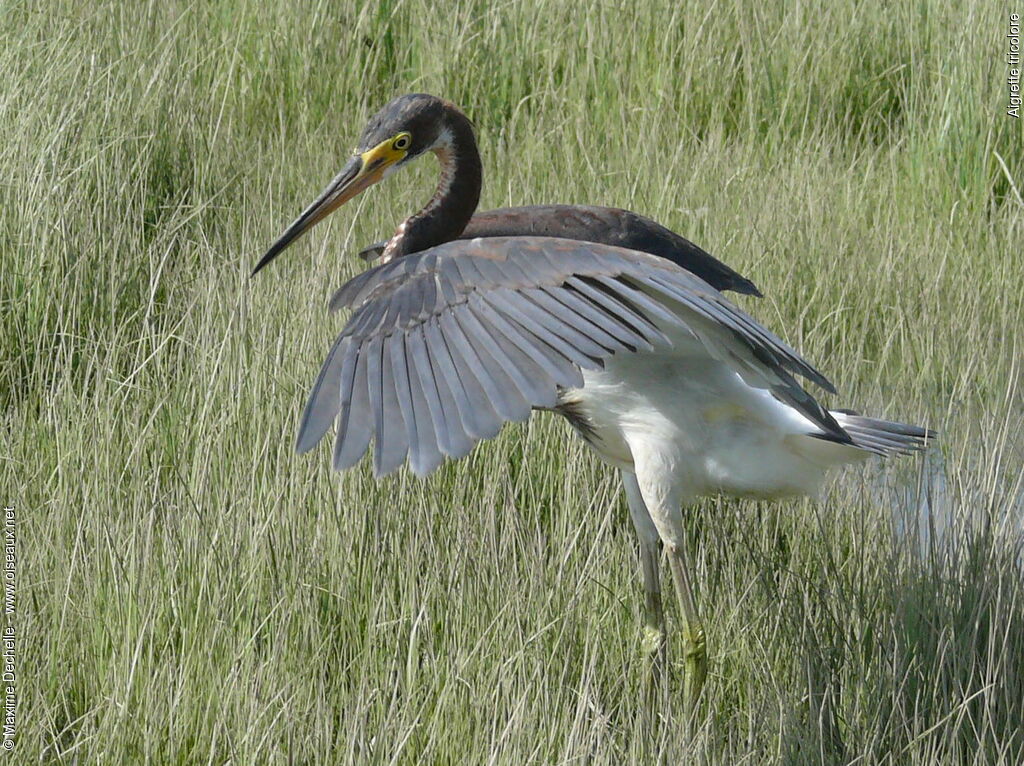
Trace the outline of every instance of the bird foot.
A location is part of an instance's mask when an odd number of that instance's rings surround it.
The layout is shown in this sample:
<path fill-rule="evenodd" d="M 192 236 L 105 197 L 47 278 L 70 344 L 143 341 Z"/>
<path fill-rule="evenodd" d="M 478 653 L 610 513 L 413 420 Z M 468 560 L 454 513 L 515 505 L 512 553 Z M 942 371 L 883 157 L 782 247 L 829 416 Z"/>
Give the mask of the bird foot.
<path fill-rule="evenodd" d="M 686 704 L 692 715 L 696 709 L 697 704 L 707 676 L 708 660 L 705 632 L 700 624 L 683 629 L 684 647 L 684 660 L 686 676 L 685 686 L 686 694 Z"/>
<path fill-rule="evenodd" d="M 665 633 L 663 629 L 652 625 L 645 625 L 642 632 L 641 646 L 644 653 L 655 659 L 662 654 L 666 643 Z"/>

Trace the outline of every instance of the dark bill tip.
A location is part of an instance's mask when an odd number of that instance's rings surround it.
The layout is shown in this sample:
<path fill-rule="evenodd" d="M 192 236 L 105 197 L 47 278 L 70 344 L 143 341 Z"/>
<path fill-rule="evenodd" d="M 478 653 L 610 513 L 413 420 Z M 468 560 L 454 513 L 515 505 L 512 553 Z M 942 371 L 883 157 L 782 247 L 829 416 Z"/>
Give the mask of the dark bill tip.
<path fill-rule="evenodd" d="M 251 276 L 255 275 L 304 233 L 323 218 L 336 207 L 348 199 L 345 192 L 360 175 L 363 165 L 361 158 L 357 156 L 351 159 L 316 200 L 307 207 L 302 213 L 271 246 L 260 259 L 252 271 Z"/>
<path fill-rule="evenodd" d="M 295 224 L 293 224 L 282 237 L 278 239 L 260 259 L 252 271 L 250 276 L 254 276 L 281 252 L 289 246 L 293 240 L 297 238 L 301 233 L 301 231 L 293 231 Z"/>

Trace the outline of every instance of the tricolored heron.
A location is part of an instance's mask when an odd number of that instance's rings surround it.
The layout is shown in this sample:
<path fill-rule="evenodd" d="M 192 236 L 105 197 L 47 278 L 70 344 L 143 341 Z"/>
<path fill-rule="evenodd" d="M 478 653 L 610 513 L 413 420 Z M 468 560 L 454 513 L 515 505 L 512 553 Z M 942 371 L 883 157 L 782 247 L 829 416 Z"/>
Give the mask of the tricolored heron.
<path fill-rule="evenodd" d="M 706 676 L 707 650 L 685 555 L 682 507 L 700 496 L 720 494 L 769 498 L 816 493 L 829 468 L 877 456 L 922 449 L 930 435 L 926 429 L 824 408 L 794 378 L 798 375 L 834 393 L 828 380 L 789 346 L 720 294 L 725 289 L 759 295 L 753 284 L 684 239 L 648 219 L 621 210 L 571 206 L 513 208 L 474 214 L 481 193 L 482 167 L 471 123 L 452 103 L 421 93 L 391 100 L 365 127 L 355 156 L 261 258 L 254 273 L 336 208 L 422 154 L 433 151 L 440 163 L 440 182 L 430 202 L 399 225 L 392 239 L 366 251 L 384 261 L 341 286 L 329 305 L 353 311 L 324 363 L 301 420 L 297 449 L 309 451 L 337 420 L 333 464 L 339 471 L 357 464 L 372 442 L 375 475 L 390 473 L 407 458 L 416 475 L 427 475 L 448 457 L 466 456 L 478 440 L 494 437 L 506 420 L 525 421 L 535 408 L 560 412 L 604 461 L 620 470 L 631 517 L 639 537 L 646 602 L 645 647 L 658 667 L 665 659 L 665 628 L 659 584 L 659 545 L 666 551 L 682 615 L 688 704 L 695 704 Z"/>

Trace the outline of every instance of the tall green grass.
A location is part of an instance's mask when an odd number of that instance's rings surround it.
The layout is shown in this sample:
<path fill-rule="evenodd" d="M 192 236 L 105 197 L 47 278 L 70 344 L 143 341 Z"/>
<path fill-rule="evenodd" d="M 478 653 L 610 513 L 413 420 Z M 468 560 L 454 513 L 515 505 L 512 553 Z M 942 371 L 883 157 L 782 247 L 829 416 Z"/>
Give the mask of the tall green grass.
<path fill-rule="evenodd" d="M 235 3 L 8 2 L 0 6 L 0 302 L 1 499 L 18 507 L 19 763 L 471 763 L 626 762 L 1014 764 L 1024 759 L 1024 592 L 1021 411 L 1024 131 L 1004 110 L 1006 10 L 994 3 L 778 3 L 755 10 L 742 3 L 523 2 Z M 840 384 L 834 404 L 938 427 L 943 437 L 929 463 L 910 461 L 845 473 L 818 503 L 704 502 L 688 515 L 713 663 L 695 734 L 686 738 L 678 666 L 656 728 L 645 719 L 634 540 L 616 478 L 549 416 L 518 426 L 422 483 L 403 472 L 378 484 L 365 467 L 332 475 L 327 448 L 296 457 L 292 439 L 305 394 L 342 319 L 325 313 L 326 295 L 361 267 L 353 252 L 385 235 L 430 193 L 435 169 L 429 159 L 339 213 L 253 282 L 247 273 L 264 247 L 339 168 L 367 117 L 393 95 L 420 89 L 461 103 L 476 123 L 486 164 L 485 206 L 570 201 L 624 206 L 658 218 L 753 278 L 768 297 L 742 304 L 793 342 Z M 918 493 L 931 496 L 931 516 L 919 513 Z"/>

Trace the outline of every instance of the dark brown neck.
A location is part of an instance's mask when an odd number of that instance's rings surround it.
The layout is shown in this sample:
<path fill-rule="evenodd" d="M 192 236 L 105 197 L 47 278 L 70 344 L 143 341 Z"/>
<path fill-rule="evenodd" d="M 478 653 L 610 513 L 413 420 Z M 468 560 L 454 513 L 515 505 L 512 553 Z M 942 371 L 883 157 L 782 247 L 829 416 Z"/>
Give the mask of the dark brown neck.
<path fill-rule="evenodd" d="M 383 261 L 424 250 L 456 239 L 463 232 L 479 202 L 482 185 L 482 166 L 471 124 L 463 114 L 453 107 L 445 116 L 445 125 L 433 150 L 439 160 L 441 173 L 438 186 L 432 198 L 424 207 L 401 224 L 382 255 Z"/>

